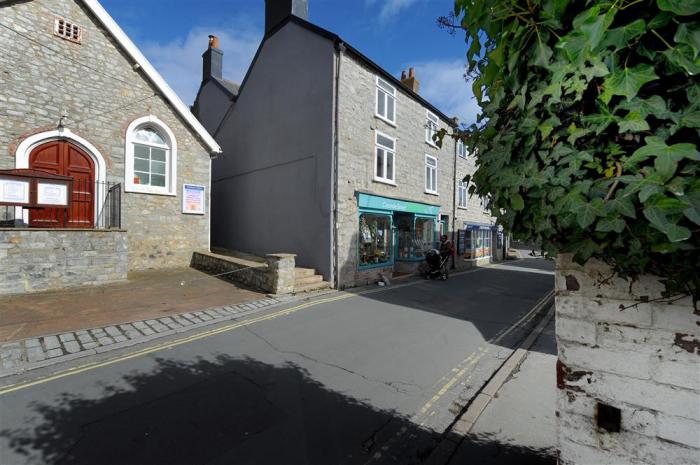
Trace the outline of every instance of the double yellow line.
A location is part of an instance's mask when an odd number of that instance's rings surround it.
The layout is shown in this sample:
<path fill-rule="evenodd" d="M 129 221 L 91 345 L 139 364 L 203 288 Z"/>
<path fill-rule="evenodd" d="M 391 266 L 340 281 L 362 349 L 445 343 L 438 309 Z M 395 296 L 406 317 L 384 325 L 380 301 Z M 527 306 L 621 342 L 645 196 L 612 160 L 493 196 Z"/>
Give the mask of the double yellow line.
<path fill-rule="evenodd" d="M 163 350 L 169 349 L 198 340 L 260 322 L 290 315 L 305 308 L 358 296 L 370 294 L 411 286 L 422 283 L 422 279 L 392 286 L 366 290 L 359 292 L 345 292 L 335 296 L 307 302 L 285 309 L 258 317 L 230 324 L 214 329 L 196 334 L 174 341 L 164 343 L 102 361 L 89 363 L 70 368 L 64 371 L 31 381 L 27 381 L 0 387 L 0 396 L 6 394 L 88 371 Z M 452 274 L 452 276 L 458 276 L 482 270 L 491 267 L 487 266 L 466 270 Z"/>
<path fill-rule="evenodd" d="M 64 371 L 40 379 L 18 383 L 0 388 L 0 395 L 6 394 L 66 377 L 74 375 L 98 368 L 107 366 L 124 361 L 159 351 L 169 349 L 198 340 L 260 322 L 290 315 L 303 309 L 320 304 L 341 300 L 356 296 L 357 294 L 344 293 L 333 297 L 308 302 L 262 316 L 226 325 L 218 328 L 203 332 L 174 341 L 164 343 L 119 356 L 108 360 L 89 363 L 71 368 Z"/>

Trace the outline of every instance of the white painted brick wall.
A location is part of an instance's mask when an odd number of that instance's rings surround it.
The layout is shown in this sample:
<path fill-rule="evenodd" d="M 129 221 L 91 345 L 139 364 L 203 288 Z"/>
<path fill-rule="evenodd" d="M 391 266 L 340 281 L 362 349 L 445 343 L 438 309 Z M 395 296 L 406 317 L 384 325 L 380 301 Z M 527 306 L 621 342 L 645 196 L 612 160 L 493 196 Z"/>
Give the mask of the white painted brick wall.
<path fill-rule="evenodd" d="M 690 299 L 682 299 L 670 305 L 654 302 L 636 304 L 643 298 L 651 301 L 660 297 L 663 287 L 654 276 L 646 276 L 632 283 L 619 279 L 608 279 L 611 273 L 604 263 L 592 260 L 583 267 L 573 263 L 568 255 L 558 257 L 556 274 L 557 338 L 559 348 L 558 391 L 558 436 L 561 465 L 601 464 L 700 464 L 700 314 L 694 311 Z M 596 405 L 599 401 L 621 410 L 621 432 L 609 432 L 597 426 Z"/>

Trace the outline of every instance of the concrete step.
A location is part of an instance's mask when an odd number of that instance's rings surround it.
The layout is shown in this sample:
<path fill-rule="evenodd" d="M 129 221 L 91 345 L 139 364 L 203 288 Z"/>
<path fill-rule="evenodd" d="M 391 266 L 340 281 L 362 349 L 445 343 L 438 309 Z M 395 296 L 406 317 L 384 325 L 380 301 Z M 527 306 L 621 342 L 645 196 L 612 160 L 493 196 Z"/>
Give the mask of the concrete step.
<path fill-rule="evenodd" d="M 298 275 L 295 279 L 295 287 L 297 286 L 309 284 L 318 283 L 323 281 L 323 276 L 321 275 L 311 275 L 309 276 L 300 277 Z"/>
<path fill-rule="evenodd" d="M 296 267 L 295 270 L 295 275 L 296 279 L 303 278 L 315 275 L 315 269 L 311 268 L 306 268 Z"/>
<path fill-rule="evenodd" d="M 328 289 L 330 286 L 329 282 L 323 281 L 314 283 L 301 285 L 299 286 L 295 285 L 294 293 L 310 292 L 324 289 Z"/>

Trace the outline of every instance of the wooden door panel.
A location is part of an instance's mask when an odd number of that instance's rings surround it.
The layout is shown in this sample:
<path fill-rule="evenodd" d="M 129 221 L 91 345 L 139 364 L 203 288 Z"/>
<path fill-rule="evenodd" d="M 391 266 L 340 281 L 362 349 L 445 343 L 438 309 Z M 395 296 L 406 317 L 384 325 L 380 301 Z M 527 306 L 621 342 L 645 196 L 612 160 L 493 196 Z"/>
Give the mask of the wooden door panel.
<path fill-rule="evenodd" d="M 30 156 L 29 163 L 29 167 L 53 174 L 61 174 L 61 164 L 63 148 L 60 141 L 54 141 L 40 146 L 33 150 Z M 53 228 L 64 227 L 65 214 L 62 209 L 46 208 L 44 209 L 31 209 L 29 215 L 30 219 L 29 223 L 31 227 Z"/>
<path fill-rule="evenodd" d="M 74 181 L 72 202 L 68 217 L 68 222 L 67 227 L 88 228 L 93 227 L 94 209 L 94 164 L 91 158 L 81 150 L 71 144 L 67 144 L 65 151 L 66 162 L 65 163 L 65 175 L 73 177 Z"/>
<path fill-rule="evenodd" d="M 52 141 L 35 148 L 29 156 L 29 167 L 54 174 L 69 176 L 73 177 L 73 192 L 71 198 L 71 206 L 67 209 L 52 208 L 34 209 L 30 211 L 30 227 L 49 227 L 92 228 L 94 224 L 94 196 L 95 184 L 94 163 L 89 155 L 77 146 L 65 141 Z"/>

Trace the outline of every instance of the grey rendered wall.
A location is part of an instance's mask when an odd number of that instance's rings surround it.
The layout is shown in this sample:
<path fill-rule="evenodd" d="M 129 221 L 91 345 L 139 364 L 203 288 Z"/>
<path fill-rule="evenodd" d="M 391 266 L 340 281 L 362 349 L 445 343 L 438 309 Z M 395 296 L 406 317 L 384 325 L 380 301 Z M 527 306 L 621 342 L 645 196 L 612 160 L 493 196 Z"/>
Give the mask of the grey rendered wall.
<path fill-rule="evenodd" d="M 232 102 L 228 94 L 221 89 L 214 81 L 209 80 L 201 89 L 197 103 L 197 108 L 195 114 L 199 120 L 208 132 L 213 135 L 224 117 Z"/>
<path fill-rule="evenodd" d="M 297 254 L 297 266 L 313 267 L 328 280 L 331 274 L 331 228 L 333 72 L 333 46 L 331 42 L 307 31 L 289 22 L 263 45 L 231 113 L 217 137 L 225 153 L 213 161 L 212 244 L 260 255 L 280 252 Z"/>

